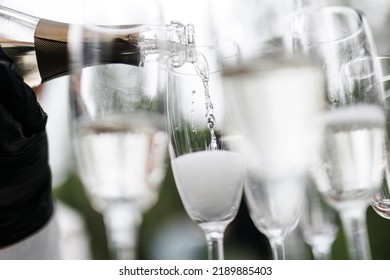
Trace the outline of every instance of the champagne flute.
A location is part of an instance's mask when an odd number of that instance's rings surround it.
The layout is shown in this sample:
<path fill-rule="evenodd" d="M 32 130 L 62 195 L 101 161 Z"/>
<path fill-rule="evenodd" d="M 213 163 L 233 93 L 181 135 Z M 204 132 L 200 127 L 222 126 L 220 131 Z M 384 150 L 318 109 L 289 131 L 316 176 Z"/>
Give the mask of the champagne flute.
<path fill-rule="evenodd" d="M 304 192 L 309 165 L 318 149 L 321 133 L 321 125 L 314 124 L 321 109 L 321 98 L 324 83 L 322 71 L 308 59 L 293 54 L 288 25 L 289 18 L 294 9 L 294 3 L 283 1 L 255 1 L 249 0 L 242 2 L 233 1 L 213 1 L 215 9 L 223 9 L 223 13 L 211 13 L 216 37 L 237 38 L 242 56 L 237 64 L 227 64 L 222 61 L 223 69 L 223 88 L 226 93 L 228 110 L 231 117 L 230 135 L 235 135 L 235 141 L 230 145 L 231 149 L 243 155 L 247 161 L 248 168 L 244 192 L 250 215 L 258 230 L 267 236 L 271 245 L 274 259 L 285 259 L 285 240 L 288 235 L 297 225 L 304 196 Z M 254 9 L 260 13 L 253 13 Z"/>
<path fill-rule="evenodd" d="M 245 162 L 239 154 L 228 150 L 224 139 L 227 123 L 223 116 L 224 106 L 224 97 L 221 88 L 221 73 L 216 58 L 217 54 L 214 47 L 197 47 L 189 50 L 175 53 L 168 60 L 167 120 L 170 139 L 169 147 L 171 159 L 171 164 L 177 188 L 184 206 L 190 218 L 199 225 L 204 232 L 207 240 L 209 259 L 223 259 L 223 236 L 226 228 L 236 215 L 242 194 L 245 170 Z"/>
<path fill-rule="evenodd" d="M 378 215 L 386 219 L 390 219 L 390 191 L 389 187 L 390 177 L 389 165 L 388 164 L 390 152 L 390 146 L 389 137 L 390 133 L 389 126 L 390 101 L 389 97 L 390 89 L 390 57 L 386 56 L 382 56 L 380 57 L 374 58 L 379 67 L 380 73 L 380 77 L 379 81 L 383 87 L 384 93 L 384 104 L 386 120 L 386 138 L 385 142 L 386 158 L 383 181 L 380 189 L 371 202 L 372 207 Z M 370 57 L 365 59 L 370 60 Z"/>
<path fill-rule="evenodd" d="M 266 181 L 259 176 L 254 175 L 255 173 L 248 172 L 244 188 L 245 199 L 249 212 L 251 218 L 257 229 L 267 237 L 270 243 L 272 252 L 273 259 L 278 260 L 282 260 L 286 259 L 285 241 L 288 236 L 296 227 L 298 223 L 303 199 L 303 190 L 302 179 L 292 180 L 289 179 L 283 180 Z"/>
<path fill-rule="evenodd" d="M 247 181 L 244 187 L 244 193 L 252 220 L 258 229 L 268 237 L 271 245 L 274 259 L 285 259 L 285 240 L 290 232 L 297 226 L 304 195 L 307 174 L 320 140 L 321 126 L 314 123 L 319 116 L 323 81 L 322 71 L 317 67 L 300 60 L 291 62 L 288 58 L 284 61 L 273 57 L 267 63 L 264 57 L 260 60 L 249 62 L 242 68 L 231 68 L 233 72 L 225 71 L 224 76 L 224 89 L 228 94 L 229 107 L 236 122 L 234 126 L 235 132 L 239 134 L 239 139 L 232 148 L 244 155 L 248 162 L 248 172 Z"/>
<path fill-rule="evenodd" d="M 91 204 L 98 212 L 102 213 L 106 227 L 111 259 L 134 259 L 136 255 L 137 231 L 142 219 L 142 213 L 148 210 L 156 201 L 160 183 L 164 177 L 166 168 L 167 139 L 163 118 L 163 96 L 159 92 L 159 62 L 157 57 L 144 57 L 141 51 L 139 39 L 153 39 L 154 32 L 146 38 L 139 35 L 150 26 L 162 25 L 158 5 L 153 1 L 127 1 L 114 0 L 108 5 L 103 5 L 99 2 L 86 0 L 82 9 L 81 24 L 72 26 L 69 37 L 71 64 L 70 91 L 72 114 L 72 131 L 74 140 L 75 156 L 79 174 L 90 200 Z M 158 56 L 157 50 L 153 56 Z"/>
<path fill-rule="evenodd" d="M 376 49 L 364 15 L 359 11 L 346 7 L 327 7 L 316 12 L 304 14 L 299 20 L 300 30 L 297 34 L 301 34 L 300 41 L 305 50 L 318 57 L 323 66 L 327 80 L 327 111 L 324 117 L 325 135 L 322 162 L 314 165 L 314 178 L 321 180 L 329 180 L 328 184 L 318 184 L 319 190 L 329 204 L 337 210 L 340 215 L 347 241 L 350 257 L 354 259 L 370 259 L 371 255 L 366 224 L 366 210 L 373 195 L 377 192 L 382 178 L 383 162 L 384 128 L 384 112 L 382 102 L 382 90 L 377 87 L 377 83 L 365 78 L 369 71 L 375 74 L 369 76 L 376 79 L 376 63 L 365 63 L 359 58 L 376 56 Z"/>

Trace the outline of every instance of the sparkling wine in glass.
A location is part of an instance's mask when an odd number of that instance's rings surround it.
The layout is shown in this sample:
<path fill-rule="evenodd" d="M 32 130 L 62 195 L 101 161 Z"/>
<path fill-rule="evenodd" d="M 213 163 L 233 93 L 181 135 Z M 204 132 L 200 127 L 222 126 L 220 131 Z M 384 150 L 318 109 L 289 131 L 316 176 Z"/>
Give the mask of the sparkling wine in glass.
<path fill-rule="evenodd" d="M 108 5 L 86 0 L 82 4 L 80 24 L 72 25 L 69 36 L 69 44 L 71 64 L 70 93 L 72 116 L 71 122 L 75 151 L 75 157 L 79 175 L 84 185 L 92 206 L 103 215 L 109 244 L 110 258 L 117 259 L 136 259 L 137 235 L 139 226 L 142 220 L 142 214 L 156 202 L 160 183 L 165 176 L 167 147 L 168 140 L 165 130 L 163 100 L 159 85 L 159 53 L 155 46 L 151 55 L 144 53 L 146 42 L 156 46 L 157 39 L 156 26 L 162 26 L 159 7 L 153 0 L 140 2 L 114 0 Z"/>
<path fill-rule="evenodd" d="M 285 240 L 296 227 L 298 223 L 303 199 L 302 191 L 304 187 L 302 184 L 301 179 L 297 180 L 289 180 L 291 179 L 270 181 L 264 180 L 255 175 L 248 175 L 244 187 L 245 200 L 252 220 L 257 229 L 267 237 L 271 246 L 273 259 L 282 260 L 286 258 Z"/>
<path fill-rule="evenodd" d="M 229 145 L 231 149 L 243 155 L 247 161 L 248 169 L 244 191 L 245 197 L 251 217 L 258 230 L 267 236 L 271 245 L 274 259 L 285 259 L 285 239 L 297 225 L 304 197 L 304 192 L 309 166 L 318 150 L 321 139 L 321 124 L 317 122 L 321 109 L 324 80 L 322 71 L 308 58 L 293 54 L 292 43 L 289 27 L 289 20 L 296 7 L 294 1 L 258 1 L 246 0 L 242 3 L 234 0 L 228 1 L 213 1 L 213 8 L 224 10 L 219 13 L 210 12 L 216 37 L 225 37 L 237 40 L 240 49 L 241 59 L 235 63 L 226 63 L 222 60 L 223 78 L 223 87 L 226 96 L 231 123 L 229 135 L 234 136 L 234 140 Z M 252 13 L 255 9 L 259 13 Z"/>
<path fill-rule="evenodd" d="M 321 125 L 317 122 L 321 109 L 321 93 L 323 89 L 323 78 L 322 71 L 314 65 L 300 60 L 273 57 L 263 57 L 240 66 L 227 67 L 224 71 L 224 89 L 227 93 L 231 115 L 234 120 L 233 130 L 237 135 L 237 140 L 231 145 L 232 149 L 245 156 L 248 162 L 248 172 L 247 179 L 244 189 L 245 196 L 251 217 L 258 230 L 267 236 L 271 245 L 274 259 L 285 259 L 285 240 L 290 232 L 297 226 L 301 208 L 303 204 L 306 179 L 310 164 L 313 160 L 318 149 L 321 138 Z"/>
<path fill-rule="evenodd" d="M 241 155 L 228 149 L 225 142 L 225 128 L 228 124 L 224 117 L 224 97 L 221 86 L 221 73 L 216 59 L 217 53 L 213 47 L 197 47 L 187 51 L 175 53 L 168 61 L 167 121 L 170 140 L 169 148 L 171 159 L 171 164 L 177 188 L 184 206 L 190 218 L 199 225 L 205 234 L 208 246 L 209 259 L 224 259 L 223 240 L 225 229 L 235 217 L 241 200 L 246 165 L 245 161 Z"/>

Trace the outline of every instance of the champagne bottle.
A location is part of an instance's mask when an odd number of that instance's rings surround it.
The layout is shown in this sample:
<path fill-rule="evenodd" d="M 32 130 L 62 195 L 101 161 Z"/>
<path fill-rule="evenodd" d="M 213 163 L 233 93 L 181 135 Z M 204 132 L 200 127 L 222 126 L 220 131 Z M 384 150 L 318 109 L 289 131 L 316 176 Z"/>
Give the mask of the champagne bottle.
<path fill-rule="evenodd" d="M 0 45 L 4 52 L 16 63 L 21 74 L 28 85 L 33 87 L 57 77 L 65 75 L 69 73 L 68 33 L 70 28 L 69 24 L 38 18 L 0 5 Z M 96 44 L 98 36 L 100 55 L 99 63 L 124 63 L 141 67 L 146 55 L 159 52 L 162 47 L 171 52 L 183 47 L 194 44 L 194 29 L 191 24 L 186 25 L 173 21 L 169 25 L 139 28 L 135 26 L 122 26 L 123 32 L 118 32 L 113 35 L 108 35 L 102 32 L 92 33 L 85 32 L 83 42 L 86 46 Z M 164 33 L 165 42 L 162 44 L 144 34 L 151 31 Z M 93 58 L 85 56 L 82 63 L 85 67 L 93 64 Z"/>

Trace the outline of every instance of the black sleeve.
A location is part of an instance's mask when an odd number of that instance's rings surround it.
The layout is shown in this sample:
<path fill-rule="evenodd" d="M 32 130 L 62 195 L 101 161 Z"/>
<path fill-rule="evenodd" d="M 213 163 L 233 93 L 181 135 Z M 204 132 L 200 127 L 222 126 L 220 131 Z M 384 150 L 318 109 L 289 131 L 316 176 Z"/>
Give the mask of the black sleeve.
<path fill-rule="evenodd" d="M 17 70 L 14 62 L 7 57 L 0 47 L 0 248 L 21 240 L 32 234 L 44 225 L 53 214 L 53 205 L 51 191 L 51 173 L 48 161 L 48 143 L 45 129 L 47 116 L 40 106 L 32 89 L 26 85 Z"/>

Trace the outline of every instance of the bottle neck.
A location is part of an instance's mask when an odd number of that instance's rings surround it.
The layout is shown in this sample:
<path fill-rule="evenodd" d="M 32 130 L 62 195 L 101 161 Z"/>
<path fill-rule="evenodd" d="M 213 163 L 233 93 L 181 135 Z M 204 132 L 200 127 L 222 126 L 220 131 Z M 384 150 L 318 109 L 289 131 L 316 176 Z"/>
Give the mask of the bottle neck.
<path fill-rule="evenodd" d="M 8 8 L 0 5 L 0 41 L 7 41 L 11 43 L 15 41 L 20 42 L 29 43 L 33 43 L 35 29 L 39 21 L 39 18 L 17 11 Z"/>
<path fill-rule="evenodd" d="M 64 23 L 55 22 L 50 20 L 40 19 L 36 26 L 34 37 L 34 42 L 38 66 L 42 81 L 43 82 L 67 74 L 69 71 L 69 57 L 67 47 L 67 40 L 69 25 Z"/>
<path fill-rule="evenodd" d="M 178 22 L 173 22 L 164 26 L 121 26 L 112 27 L 96 26 L 96 30 L 85 26 L 82 31 L 82 35 L 79 39 L 81 52 L 80 61 L 82 67 L 110 63 L 122 63 L 137 66 L 142 66 L 146 56 L 152 60 L 156 59 L 154 55 L 168 55 L 194 44 L 194 30 L 192 25 L 184 25 Z M 40 76 L 42 82 L 68 74 L 70 69 L 70 64 L 68 44 L 68 33 L 71 29 L 69 24 L 42 19 L 4 7 L 0 5 L 0 45 L 16 53 L 5 52 L 19 64 L 26 64 L 25 60 L 17 62 L 18 56 L 26 56 L 27 48 L 31 58 L 28 63 L 28 71 Z M 88 51 L 92 49 L 93 53 Z"/>
<path fill-rule="evenodd" d="M 99 31 L 95 32 L 85 29 L 82 34 L 80 40 L 81 47 L 84 51 L 80 59 L 83 67 L 99 64 L 116 63 L 123 63 L 138 66 L 141 64 L 140 59 L 140 52 L 138 47 L 139 33 L 118 33 L 109 35 Z M 68 42 L 68 33 L 70 28 L 69 24 L 52 21 L 44 19 L 40 19 L 36 27 L 34 35 L 34 43 L 39 71 L 43 82 L 68 74 L 70 70 Z M 96 53 L 88 52 L 88 48 L 99 52 L 98 59 L 96 62 Z M 128 26 L 129 30 L 135 26 Z"/>

